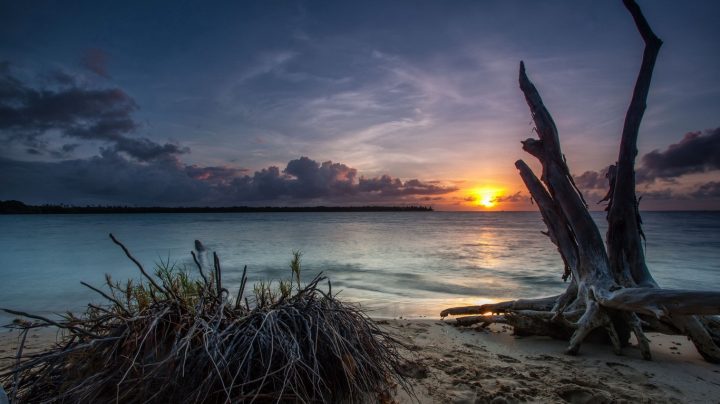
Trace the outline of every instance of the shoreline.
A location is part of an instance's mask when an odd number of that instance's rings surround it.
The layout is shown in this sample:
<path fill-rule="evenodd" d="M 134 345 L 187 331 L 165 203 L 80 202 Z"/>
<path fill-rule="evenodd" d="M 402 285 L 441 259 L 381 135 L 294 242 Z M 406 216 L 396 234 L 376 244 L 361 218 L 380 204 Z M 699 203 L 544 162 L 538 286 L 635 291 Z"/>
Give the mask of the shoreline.
<path fill-rule="evenodd" d="M 179 214 L 186 213 L 310 213 L 323 212 L 344 213 L 409 212 L 432 212 L 434 208 L 430 206 L 410 205 L 382 205 L 328 206 L 321 205 L 311 206 L 222 206 L 216 207 L 202 206 L 79 206 L 50 204 L 40 205 L 28 205 L 20 201 L 12 200 L 4 201 L 0 200 L 0 214 L 15 215 L 42 215 L 65 214 L 134 214 L 175 213 Z"/>
<path fill-rule="evenodd" d="M 477 326 L 468 328 L 454 327 L 453 322 L 434 319 L 379 319 L 374 320 L 408 346 L 401 351 L 406 360 L 404 373 L 413 386 L 420 403 L 533 402 L 642 402 L 701 403 L 717 401 L 720 396 L 720 366 L 705 362 L 685 337 L 650 333 L 653 361 L 642 360 L 638 350 L 632 346 L 625 348 L 622 356 L 614 355 L 609 345 L 584 343 L 578 356 L 564 355 L 566 342 L 543 337 L 514 337 L 509 326 L 494 325 L 484 329 Z M 29 331 L 26 343 L 25 353 L 37 352 L 55 342 L 58 333 L 52 328 Z M 18 344 L 17 332 L 3 330 L 0 334 L 0 367 L 13 362 Z M 394 398 L 399 403 L 418 402 L 402 391 L 396 391 Z"/>

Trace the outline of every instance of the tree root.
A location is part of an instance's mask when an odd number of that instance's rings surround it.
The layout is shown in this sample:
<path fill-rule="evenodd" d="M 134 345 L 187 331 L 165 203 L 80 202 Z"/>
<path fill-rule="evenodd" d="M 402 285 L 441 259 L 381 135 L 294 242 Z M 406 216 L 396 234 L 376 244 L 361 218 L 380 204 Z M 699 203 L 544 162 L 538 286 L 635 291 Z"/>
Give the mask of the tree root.
<path fill-rule="evenodd" d="M 522 142 L 523 149 L 541 162 L 542 174 L 539 179 L 524 161 L 518 160 L 515 164 L 526 187 L 536 202 L 547 228 L 546 234 L 557 248 L 565 264 L 563 279 L 572 278 L 565 294 L 548 298 L 515 300 L 479 306 L 457 307 L 442 311 L 441 316 L 473 314 L 478 316 L 460 320 L 461 324 L 500 322 L 512 325 L 518 335 L 545 335 L 569 339 L 567 353 L 577 354 L 583 341 L 592 334 L 603 333 L 612 344 L 614 351 L 619 354 L 633 333 L 645 360 L 651 358 L 649 342 L 644 332 L 651 330 L 688 335 L 702 356 L 710 362 L 720 363 L 720 319 L 707 316 L 720 314 L 720 292 L 660 289 L 646 266 L 642 241 L 643 235 L 635 190 L 634 160 L 637 154 L 637 138 L 645 107 L 654 67 L 662 42 L 654 33 L 634 0 L 622 0 L 645 44 L 641 66 L 625 118 L 617 165 L 612 167 L 608 195 L 608 229 L 605 243 L 572 177 L 561 149 L 557 128 L 537 89 L 527 76 L 524 63 L 520 63 L 519 84 L 531 113 L 539 139 L 530 138 Z"/>
<path fill-rule="evenodd" d="M 498 313 L 504 313 L 509 311 L 522 310 L 529 310 L 546 311 L 551 309 L 560 296 L 549 297 L 536 299 L 521 299 L 477 306 L 470 306 L 456 307 L 443 310 L 440 315 L 443 318 L 449 315 L 462 315 L 475 314 Z"/>

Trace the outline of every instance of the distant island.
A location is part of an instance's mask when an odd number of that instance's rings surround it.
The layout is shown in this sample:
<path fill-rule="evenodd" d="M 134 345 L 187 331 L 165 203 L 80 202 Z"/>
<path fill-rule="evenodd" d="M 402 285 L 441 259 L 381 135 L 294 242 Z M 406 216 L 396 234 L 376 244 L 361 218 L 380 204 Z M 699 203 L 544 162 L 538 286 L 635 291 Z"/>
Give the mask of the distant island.
<path fill-rule="evenodd" d="M 102 214 L 125 213 L 254 213 L 277 212 L 424 212 L 433 211 L 433 207 L 427 206 L 319 206 L 297 207 L 278 207 L 270 206 L 258 207 L 244 206 L 222 207 L 145 207 L 123 206 L 80 206 L 58 205 L 28 205 L 18 200 L 0 201 L 0 214 Z"/>

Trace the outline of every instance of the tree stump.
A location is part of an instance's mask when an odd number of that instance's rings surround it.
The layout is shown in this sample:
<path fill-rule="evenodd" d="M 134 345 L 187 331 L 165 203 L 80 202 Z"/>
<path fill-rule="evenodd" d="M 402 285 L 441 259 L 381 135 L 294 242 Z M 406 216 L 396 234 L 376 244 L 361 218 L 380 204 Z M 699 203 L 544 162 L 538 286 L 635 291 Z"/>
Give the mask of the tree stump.
<path fill-rule="evenodd" d="M 606 246 L 581 194 L 575 185 L 560 146 L 557 128 L 538 91 L 526 74 L 524 63 L 520 61 L 519 84 L 531 112 L 539 139 L 530 138 L 522 142 L 524 150 L 539 160 L 542 166 L 540 180 L 523 160 L 518 160 L 515 164 L 531 196 L 536 202 L 548 230 L 546 234 L 557 247 L 565 266 L 564 279 L 570 278 L 566 292 L 557 296 L 531 300 L 523 299 L 479 306 L 460 307 L 444 310 L 440 316 L 471 314 L 475 316 L 457 319 L 461 325 L 498 322 L 513 325 L 516 333 L 524 335 L 543 335 L 569 339 L 568 354 L 577 354 L 581 344 L 592 331 L 604 330 L 618 355 L 633 333 L 644 358 L 652 359 L 645 331 L 688 335 L 706 361 L 720 363 L 720 320 L 710 315 L 720 314 L 720 292 L 661 289 L 654 280 L 646 264 L 642 242 L 643 234 L 636 195 L 634 166 L 637 153 L 637 138 L 646 103 L 654 67 L 662 42 L 654 33 L 634 0 L 623 0 L 645 44 L 642 61 L 630 104 L 626 113 L 617 163 L 609 169 L 610 188 L 606 197 L 608 226 Z"/>

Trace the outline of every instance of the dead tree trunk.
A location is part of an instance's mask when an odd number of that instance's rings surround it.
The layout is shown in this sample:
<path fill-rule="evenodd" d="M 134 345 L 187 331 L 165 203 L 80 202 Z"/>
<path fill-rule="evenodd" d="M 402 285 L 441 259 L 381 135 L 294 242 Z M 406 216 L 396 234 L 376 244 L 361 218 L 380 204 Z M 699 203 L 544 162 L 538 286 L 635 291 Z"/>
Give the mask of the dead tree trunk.
<path fill-rule="evenodd" d="M 646 266 L 642 242 L 643 235 L 635 190 L 634 166 L 638 133 L 645 108 L 654 66 L 662 42 L 653 32 L 634 0 L 623 0 L 624 4 L 630 13 L 645 43 L 642 63 L 625 120 L 617 165 L 610 170 L 610 190 L 605 198 L 608 202 L 607 248 L 580 192 L 574 184 L 561 149 L 557 129 L 537 90 L 526 74 L 524 63 L 520 63 L 519 83 L 531 112 L 539 139 L 528 139 L 522 142 L 524 150 L 538 159 L 542 166 L 542 174 L 539 180 L 523 160 L 516 161 L 516 166 L 528 190 L 538 206 L 552 242 L 556 245 L 565 265 L 565 277 L 572 276 L 565 294 L 548 298 L 511 301 L 487 305 L 445 309 L 440 315 L 477 314 L 471 317 L 459 318 L 459 324 L 502 322 L 513 325 L 517 333 L 569 338 L 568 354 L 577 354 L 581 344 L 592 331 L 604 330 L 617 354 L 627 344 L 631 332 L 635 335 L 644 358 L 651 359 L 646 330 L 687 335 L 707 361 L 720 362 L 720 322 L 714 317 L 700 316 L 720 314 L 720 293 L 660 289 Z"/>

